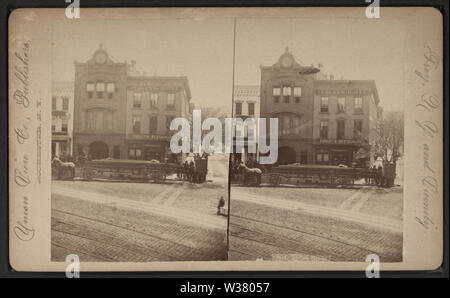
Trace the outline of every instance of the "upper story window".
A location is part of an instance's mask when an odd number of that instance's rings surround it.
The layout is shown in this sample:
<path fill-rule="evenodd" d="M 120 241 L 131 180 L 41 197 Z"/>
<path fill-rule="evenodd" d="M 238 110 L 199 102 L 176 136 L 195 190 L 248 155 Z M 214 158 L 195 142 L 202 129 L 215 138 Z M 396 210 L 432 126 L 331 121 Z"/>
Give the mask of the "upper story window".
<path fill-rule="evenodd" d="M 273 95 L 275 103 L 279 103 L 280 99 L 281 92 L 281 88 L 279 87 L 273 87 Z"/>
<path fill-rule="evenodd" d="M 87 83 L 86 88 L 88 96 L 89 99 L 93 97 L 93 94 L 95 90 L 95 84 L 93 83 Z"/>
<path fill-rule="evenodd" d="M 103 98 L 103 94 L 105 90 L 105 83 L 103 82 L 97 82 L 96 85 L 96 89 L 97 97 L 99 98 Z"/>
<path fill-rule="evenodd" d="M 355 100 L 354 112 L 357 113 L 362 113 L 363 111 L 363 102 L 362 97 L 356 97 Z"/>
<path fill-rule="evenodd" d="M 69 107 L 69 98 L 67 97 L 62 97 L 62 108 L 64 111 L 68 111 Z"/>
<path fill-rule="evenodd" d="M 345 139 L 345 120 L 338 120 L 337 123 L 337 139 Z"/>
<path fill-rule="evenodd" d="M 293 115 L 287 115 L 279 117 L 279 135 L 299 134 L 301 133 L 300 118 L 299 116 Z"/>
<path fill-rule="evenodd" d="M 175 109 L 175 94 L 173 93 L 169 93 L 167 99 L 167 109 Z"/>
<path fill-rule="evenodd" d="M 248 103 L 248 115 L 250 116 L 254 116 L 255 114 L 255 103 Z"/>
<path fill-rule="evenodd" d="M 362 132 L 363 125 L 363 121 L 361 120 L 354 120 L 354 129 L 355 135 L 357 134 L 361 134 Z"/>
<path fill-rule="evenodd" d="M 300 99 L 302 95 L 302 88 L 298 86 L 296 87 L 294 87 L 294 93 L 295 103 L 300 103 Z"/>
<path fill-rule="evenodd" d="M 142 104 L 141 93 L 134 93 L 133 98 L 133 108 L 138 108 L 139 110 L 142 106 Z"/>
<path fill-rule="evenodd" d="M 320 112 L 327 113 L 328 111 L 328 97 L 321 97 L 320 102 Z"/>
<path fill-rule="evenodd" d="M 167 115 L 166 118 L 166 128 L 169 130 L 170 129 L 170 125 L 172 121 L 175 117 L 170 115 Z"/>
<path fill-rule="evenodd" d="M 337 108 L 337 112 L 340 113 L 344 113 L 345 111 L 345 97 L 339 97 L 338 99 Z"/>
<path fill-rule="evenodd" d="M 236 115 L 242 115 L 242 103 L 240 102 L 236 102 Z"/>
<path fill-rule="evenodd" d="M 323 139 L 327 139 L 328 137 L 328 120 L 321 120 L 320 123 L 320 138 Z"/>
<path fill-rule="evenodd" d="M 112 112 L 108 110 L 89 110 L 87 113 L 87 129 L 90 130 L 102 131 L 107 130 L 111 130 L 113 129 L 112 116 Z"/>
<path fill-rule="evenodd" d="M 290 101 L 291 94 L 292 90 L 290 86 L 284 86 L 283 89 L 283 95 L 284 101 L 285 103 L 289 103 Z"/>
<path fill-rule="evenodd" d="M 107 90 L 108 98 L 111 99 L 113 98 L 113 95 L 115 91 L 115 84 L 113 83 L 107 83 Z"/>
<path fill-rule="evenodd" d="M 141 116 L 139 115 L 134 115 L 132 118 L 132 125 L 133 133 L 136 134 L 140 134 L 141 132 Z"/>
<path fill-rule="evenodd" d="M 157 116 L 155 115 L 151 115 L 149 118 L 149 134 L 156 134 L 157 132 Z"/>
<path fill-rule="evenodd" d="M 152 109 L 157 109 L 158 103 L 158 94 L 156 93 L 152 93 L 150 96 L 150 101 L 149 108 Z"/>
<path fill-rule="evenodd" d="M 57 106 L 57 98 L 58 97 L 54 96 L 52 98 L 52 110 L 56 110 Z"/>

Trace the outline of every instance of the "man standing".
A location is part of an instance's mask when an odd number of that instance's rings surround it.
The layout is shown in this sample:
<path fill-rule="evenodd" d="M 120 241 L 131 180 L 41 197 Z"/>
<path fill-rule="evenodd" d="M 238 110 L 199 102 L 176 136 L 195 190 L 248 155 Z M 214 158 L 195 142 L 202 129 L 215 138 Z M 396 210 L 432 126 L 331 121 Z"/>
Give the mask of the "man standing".
<path fill-rule="evenodd" d="M 221 213 L 221 208 L 225 206 L 225 202 L 223 198 L 223 196 L 221 196 L 219 201 L 218 206 L 217 215 L 220 215 Z"/>

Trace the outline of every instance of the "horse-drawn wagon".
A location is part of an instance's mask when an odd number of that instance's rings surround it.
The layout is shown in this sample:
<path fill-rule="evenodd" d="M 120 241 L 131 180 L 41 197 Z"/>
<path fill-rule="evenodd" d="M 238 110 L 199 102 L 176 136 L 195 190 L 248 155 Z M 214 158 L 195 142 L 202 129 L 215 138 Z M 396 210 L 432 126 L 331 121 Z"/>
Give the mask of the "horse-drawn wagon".
<path fill-rule="evenodd" d="M 369 169 L 361 168 L 351 168 L 343 166 L 313 165 L 308 165 L 293 164 L 289 165 L 282 165 L 273 167 L 265 173 L 263 175 L 263 181 L 273 185 L 286 184 L 300 185 L 305 184 L 339 185 L 345 185 L 354 184 L 357 180 L 369 178 L 370 174 Z"/>
<path fill-rule="evenodd" d="M 182 168 L 180 165 L 171 163 L 161 163 L 155 160 L 150 161 L 140 160 L 100 159 L 100 160 L 85 161 L 77 170 L 77 176 L 88 180 L 95 179 L 118 180 L 156 181 L 164 181 L 167 177 L 167 176 L 181 172 Z"/>
<path fill-rule="evenodd" d="M 91 180 L 130 181 L 141 181 L 145 182 L 152 181 L 164 181 L 169 176 L 176 174 L 179 178 L 184 177 L 188 180 L 195 183 L 202 183 L 206 181 L 207 169 L 207 158 L 198 157 L 194 157 L 191 162 L 184 166 L 176 163 L 163 163 L 156 160 L 146 161 L 148 160 L 133 160 L 113 159 L 109 158 L 89 161 L 85 160 L 75 166 L 75 163 L 65 163 L 56 158 L 52 161 L 53 171 L 53 177 L 59 179 L 72 179 L 77 178 L 87 180 Z"/>

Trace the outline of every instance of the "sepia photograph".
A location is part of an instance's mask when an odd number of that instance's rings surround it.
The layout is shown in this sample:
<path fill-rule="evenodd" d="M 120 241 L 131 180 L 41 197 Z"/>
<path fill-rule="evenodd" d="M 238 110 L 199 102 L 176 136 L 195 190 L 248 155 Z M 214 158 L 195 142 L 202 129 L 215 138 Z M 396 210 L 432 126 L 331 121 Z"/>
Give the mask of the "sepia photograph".
<path fill-rule="evenodd" d="M 382 262 L 402 262 L 402 249 L 404 129 L 403 112 L 404 93 L 401 87 L 404 83 L 403 62 L 404 23 L 397 21 L 387 21 L 377 24 L 350 19 L 272 18 L 239 18 L 236 23 L 236 54 L 233 117 L 278 119 L 278 158 L 274 164 L 260 164 L 262 153 L 250 151 L 247 144 L 262 141 L 251 128 L 245 131 L 245 145 L 242 151 L 233 154 L 230 165 L 231 177 L 230 208 L 230 245 L 228 254 L 230 260 L 327 261 L 364 262 L 368 255 L 377 254 Z"/>
<path fill-rule="evenodd" d="M 218 261 L 227 259 L 226 242 L 228 191 L 228 155 L 197 152 L 175 154 L 171 151 L 170 141 L 174 132 L 169 128 L 173 119 L 183 118 L 192 123 L 193 109 L 201 111 L 203 118 L 231 116 L 233 33 L 232 21 L 208 19 L 201 21 L 185 19 L 143 21 L 96 21 L 63 25 L 56 23 L 53 28 L 52 75 L 52 114 L 51 257 L 53 261 L 64 261 L 68 254 L 77 254 L 82 261 L 126 262 L 175 261 Z M 221 38 L 212 39 L 219 33 Z"/>
<path fill-rule="evenodd" d="M 443 87 L 442 16 L 432 8 L 382 8 L 382 17 L 369 17 L 364 7 L 266 8 L 80 8 L 79 16 L 63 8 L 14 10 L 9 19 L 9 252 L 11 267 L 18 271 L 73 272 L 81 270 L 88 272 L 137 271 L 159 272 L 204 271 L 240 272 L 357 270 L 363 273 L 381 263 L 383 270 L 432 270 L 443 260 Z"/>

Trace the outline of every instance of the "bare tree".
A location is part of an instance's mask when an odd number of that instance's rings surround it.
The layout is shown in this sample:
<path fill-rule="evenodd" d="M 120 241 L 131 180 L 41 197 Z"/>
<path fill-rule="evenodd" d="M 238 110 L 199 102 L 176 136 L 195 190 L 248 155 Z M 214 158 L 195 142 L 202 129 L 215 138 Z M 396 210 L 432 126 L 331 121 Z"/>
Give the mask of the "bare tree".
<path fill-rule="evenodd" d="M 380 121 L 377 130 L 376 138 L 375 143 L 375 153 L 377 157 L 381 157 L 384 161 L 396 164 L 397 160 L 403 155 L 404 131 L 404 117 L 403 112 L 384 112 L 383 117 Z"/>

